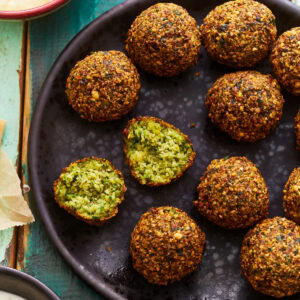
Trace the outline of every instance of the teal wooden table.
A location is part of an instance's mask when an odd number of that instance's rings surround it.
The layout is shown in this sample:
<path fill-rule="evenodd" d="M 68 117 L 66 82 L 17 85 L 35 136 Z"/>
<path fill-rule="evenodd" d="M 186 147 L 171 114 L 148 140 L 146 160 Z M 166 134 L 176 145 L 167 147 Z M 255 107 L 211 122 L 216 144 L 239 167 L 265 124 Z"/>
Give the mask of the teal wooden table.
<path fill-rule="evenodd" d="M 0 117 L 8 121 L 3 141 L 3 148 L 15 164 L 23 183 L 27 183 L 27 141 L 32 111 L 37 100 L 39 90 L 48 72 L 58 55 L 72 38 L 85 26 L 100 15 L 125 0 L 73 0 L 68 5 L 54 13 L 45 17 L 27 22 L 0 22 L 0 85 L 1 89 L 0 98 Z M 37 216 L 36 222 L 29 226 L 22 228 L 0 231 L 0 263 L 19 269 L 35 277 L 44 283 L 63 299 L 104 299 L 74 274 L 68 265 L 64 262 L 56 249 L 49 239 Z M 27 201 L 32 199 L 26 195 Z M 34 216 L 38 214 L 33 210 Z"/>
<path fill-rule="evenodd" d="M 125 0 L 72 0 L 70 4 L 52 14 L 45 17 L 27 22 L 0 22 L 0 118 L 6 119 L 8 123 L 3 140 L 3 148 L 14 163 L 23 183 L 27 183 L 28 179 L 27 168 L 27 143 L 32 111 L 37 100 L 39 90 L 48 72 L 56 58 L 70 40 L 86 25 L 103 13 Z M 32 209 L 37 221 L 33 225 L 0 231 L 0 263 L 23 271 L 33 276 L 43 282 L 63 299 L 104 299 L 95 292 L 74 274 L 68 265 L 64 262 L 46 234 L 37 216 L 37 212 Z M 30 194 L 25 196 L 30 204 L 31 200 Z M 300 0 L 293 1 L 300 5 Z"/>

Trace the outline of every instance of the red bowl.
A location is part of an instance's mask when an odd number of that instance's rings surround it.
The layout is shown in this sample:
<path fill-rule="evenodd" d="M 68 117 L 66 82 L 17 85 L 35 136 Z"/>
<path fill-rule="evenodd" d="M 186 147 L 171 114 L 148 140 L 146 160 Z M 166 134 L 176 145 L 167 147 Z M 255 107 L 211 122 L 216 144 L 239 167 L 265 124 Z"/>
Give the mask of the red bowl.
<path fill-rule="evenodd" d="M 48 1 L 50 2 L 43 5 L 28 9 L 24 10 L 6 11 L 4 11 L 0 10 L 0 19 L 9 20 L 14 20 L 27 19 L 39 17 L 43 15 L 47 14 L 56 10 L 69 2 L 71 0 L 54 0 L 50 1 L 51 0 Z"/>

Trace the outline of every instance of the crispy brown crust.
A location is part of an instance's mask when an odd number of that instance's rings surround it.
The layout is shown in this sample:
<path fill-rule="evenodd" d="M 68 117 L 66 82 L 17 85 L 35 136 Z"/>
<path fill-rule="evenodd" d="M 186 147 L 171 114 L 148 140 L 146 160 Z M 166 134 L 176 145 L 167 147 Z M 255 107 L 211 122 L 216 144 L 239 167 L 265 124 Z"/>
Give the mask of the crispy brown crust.
<path fill-rule="evenodd" d="M 130 252 L 132 259 L 133 267 L 152 284 L 167 285 L 181 279 L 190 273 L 196 270 L 202 259 L 206 243 L 205 234 L 200 228 L 194 220 L 181 210 L 174 207 L 167 206 L 163 207 L 153 207 L 143 214 L 131 234 L 130 248 Z"/>
<path fill-rule="evenodd" d="M 193 146 L 189 137 L 173 125 L 155 117 L 145 116 L 139 116 L 136 118 L 134 118 L 130 120 L 127 124 L 127 125 L 123 131 L 123 137 L 124 145 L 123 147 L 126 159 L 126 162 L 130 169 L 131 174 L 140 184 L 150 186 L 163 186 L 175 181 L 179 179 L 193 164 L 196 154 L 197 153 L 193 150 L 188 161 L 181 172 L 174 178 L 169 181 L 170 182 L 164 183 L 142 183 L 134 171 L 133 168 L 132 164 L 128 157 L 127 152 L 127 145 L 126 141 L 129 133 L 129 128 L 132 123 L 142 120 L 149 119 L 158 122 L 164 126 L 169 127 L 175 130 L 184 136 L 185 139 L 193 149 Z"/>
<path fill-rule="evenodd" d="M 270 63 L 271 61 L 273 71 L 277 79 L 284 87 L 287 90 L 291 93 L 297 96 L 300 96 L 300 45 L 299 47 L 300 39 L 300 27 L 295 27 L 281 34 L 275 43 L 270 57 Z"/>
<path fill-rule="evenodd" d="M 200 32 L 195 19 L 189 15 L 186 9 L 173 3 L 158 3 L 145 10 L 138 16 L 136 17 L 129 30 L 127 36 L 125 48 L 131 59 L 143 69 L 157 76 L 171 77 L 179 74 L 191 66 L 197 63 L 201 47 Z"/>
<path fill-rule="evenodd" d="M 60 178 L 59 178 L 53 183 L 54 198 L 58 205 L 69 213 L 74 216 L 78 219 L 87 223 L 91 225 L 98 226 L 100 226 L 106 223 L 112 218 L 116 216 L 118 212 L 118 207 L 116 207 L 115 211 L 109 217 L 97 220 L 93 219 L 89 219 L 81 215 L 75 211 L 71 209 L 66 207 L 60 203 L 59 202 L 56 196 L 56 188 Z M 87 157 L 82 159 L 77 160 L 73 162 L 62 170 L 61 174 L 65 173 L 69 167 L 73 164 L 86 161 L 92 159 L 110 163 L 111 167 L 115 170 L 115 172 L 119 174 L 122 178 L 124 181 L 124 178 L 120 170 L 119 170 L 109 161 L 105 159 L 92 156 L 91 157 Z M 122 200 L 119 205 L 124 201 L 124 195 L 127 189 L 124 183 L 123 188 Z"/>
<path fill-rule="evenodd" d="M 205 103 L 209 112 L 209 117 L 214 124 L 234 139 L 240 142 L 254 142 L 267 136 L 278 124 L 281 118 L 284 101 L 277 80 L 270 75 L 266 75 L 255 71 L 240 71 L 232 73 L 226 74 L 217 79 L 209 90 L 207 94 Z"/>
<path fill-rule="evenodd" d="M 270 9 L 263 4 L 256 1 L 248 0 L 237 0 L 235 1 L 229 1 L 216 7 L 205 17 L 201 26 L 202 41 L 205 48 L 211 58 L 225 65 L 236 68 L 244 68 L 253 66 L 267 56 L 276 38 L 277 31 L 275 24 L 275 18 Z"/>
<path fill-rule="evenodd" d="M 245 157 L 231 157 L 229 158 L 213 160 L 207 168 L 204 174 L 200 179 L 200 183 L 197 188 L 198 199 L 193 202 L 199 213 L 217 225 L 227 229 L 237 229 L 249 227 L 268 216 L 269 200 L 269 193 L 265 182 L 260 172 L 256 166 Z"/>
<path fill-rule="evenodd" d="M 298 188 L 300 184 L 300 168 L 295 168 L 290 175 L 286 184 L 283 191 L 284 196 L 283 197 L 283 206 L 285 215 L 290 219 L 294 221 L 298 224 L 300 225 L 300 196 Z"/>
<path fill-rule="evenodd" d="M 139 74 L 136 68 L 128 57 L 123 52 L 112 50 L 110 51 L 101 51 L 95 52 L 81 60 L 77 62 L 70 72 L 66 84 L 66 92 L 69 103 L 75 111 L 79 113 L 82 118 L 92 122 L 101 122 L 115 120 L 122 118 L 136 106 L 139 98 L 139 92 L 141 87 Z"/>
<path fill-rule="evenodd" d="M 243 240 L 240 257 L 241 261 L 241 267 L 243 275 L 247 278 L 255 290 L 268 295 L 278 298 L 286 296 L 290 296 L 300 291 L 300 246 L 299 242 L 300 234 L 300 227 L 294 222 L 281 217 L 275 217 L 264 220 L 248 231 Z"/>

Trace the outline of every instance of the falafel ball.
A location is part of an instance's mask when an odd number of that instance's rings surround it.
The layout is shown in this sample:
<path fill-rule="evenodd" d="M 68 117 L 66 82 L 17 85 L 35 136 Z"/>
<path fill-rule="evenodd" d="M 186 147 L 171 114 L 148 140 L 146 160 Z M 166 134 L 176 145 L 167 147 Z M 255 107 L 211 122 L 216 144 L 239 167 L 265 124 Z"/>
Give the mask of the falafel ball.
<path fill-rule="evenodd" d="M 209 116 L 212 122 L 235 140 L 245 142 L 253 142 L 257 140 L 265 138 L 276 126 L 281 118 L 284 101 L 280 89 L 278 82 L 270 75 L 265 75 L 255 71 L 239 71 L 234 73 L 226 74 L 218 79 L 208 91 L 206 99 L 206 105 L 209 111 Z"/>
<path fill-rule="evenodd" d="M 184 173 L 188 169 L 192 166 L 196 154 L 193 149 L 193 146 L 189 138 L 173 125 L 165 122 L 159 118 L 151 117 L 141 117 L 130 120 L 123 132 L 124 146 L 124 152 L 126 157 L 126 161 L 131 170 L 131 174 L 138 180 L 140 184 L 151 186 L 157 186 L 166 185 L 180 178 Z"/>
<path fill-rule="evenodd" d="M 112 50 L 113 51 L 100 51 L 93 53 L 77 63 L 71 71 L 67 80 L 66 87 L 66 92 L 69 103 L 75 111 L 79 113 L 81 117 L 90 121 L 99 122 L 120 119 L 134 108 L 138 101 L 140 86 L 140 79 L 139 74 L 136 68 L 124 53 Z"/>
<path fill-rule="evenodd" d="M 205 235 L 194 221 L 184 212 L 177 208 L 169 206 L 151 208 L 148 212 L 143 214 L 131 235 L 130 247 L 130 251 L 132 258 L 133 267 L 151 283 L 161 285 L 167 285 L 181 279 L 195 270 L 202 259 L 205 243 Z"/>
<path fill-rule="evenodd" d="M 107 160 L 100 158 L 92 157 L 88 157 L 71 163 L 68 167 L 64 168 L 61 174 L 54 184 L 54 191 L 55 199 L 59 206 L 64 209 L 77 218 L 92 225 L 101 225 L 118 214 L 118 205 L 122 203 L 126 189 L 122 173 L 117 169 Z"/>
<path fill-rule="evenodd" d="M 284 188 L 283 193 L 284 194 L 283 199 L 283 206 L 285 214 L 289 219 L 291 219 L 297 223 L 300 224 L 300 167 L 298 167 L 293 170 Z"/>
<path fill-rule="evenodd" d="M 250 226 L 262 219 L 268 217 L 269 193 L 266 184 L 260 172 L 254 164 L 245 157 L 232 157 L 230 158 L 216 159 L 211 162 L 201 179 L 197 189 L 198 193 L 198 200 L 194 201 L 195 206 L 202 215 L 219 226 L 229 229 L 245 228 Z"/>
<path fill-rule="evenodd" d="M 296 136 L 296 147 L 299 152 L 300 150 L 300 109 L 299 109 L 297 114 L 294 120 L 294 124 Z"/>
<path fill-rule="evenodd" d="M 279 37 L 274 45 L 270 58 L 271 63 L 274 74 L 278 81 L 291 93 L 297 96 L 300 96 L 300 27 L 295 27 L 285 32 Z"/>
<path fill-rule="evenodd" d="M 177 75 L 185 70 L 192 65 L 197 63 L 201 45 L 200 36 L 200 31 L 194 18 L 190 16 L 186 10 L 182 7 L 172 3 L 158 3 L 143 11 L 133 22 L 128 32 L 125 48 L 134 63 L 138 64 L 142 69 L 155 75 L 169 77 Z"/>
<path fill-rule="evenodd" d="M 255 65 L 260 61 L 267 56 L 276 38 L 277 31 L 275 23 L 275 18 L 270 9 L 263 4 L 252 0 L 237 0 L 227 2 L 213 9 L 205 18 L 201 27 L 202 41 L 205 48 L 211 58 L 225 65 L 236 68 L 242 68 L 251 67 Z"/>
<path fill-rule="evenodd" d="M 292 295 L 300 291 L 300 227 L 294 222 L 281 217 L 275 217 L 273 218 L 264 220 L 258 224 L 245 235 L 241 250 L 241 267 L 243 273 L 255 290 L 264 294 L 279 298 Z"/>

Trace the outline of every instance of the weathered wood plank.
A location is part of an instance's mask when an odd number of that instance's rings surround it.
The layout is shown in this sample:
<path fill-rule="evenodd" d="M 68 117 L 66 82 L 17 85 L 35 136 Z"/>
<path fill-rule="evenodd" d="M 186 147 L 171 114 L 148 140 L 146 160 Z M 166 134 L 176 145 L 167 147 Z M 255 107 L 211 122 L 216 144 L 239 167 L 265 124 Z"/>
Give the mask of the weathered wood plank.
<path fill-rule="evenodd" d="M 31 114 L 38 95 L 39 90 L 49 70 L 56 58 L 73 36 L 94 19 L 107 10 L 124 1 L 120 0 L 73 0 L 69 5 L 53 14 L 40 19 L 31 21 L 29 29 L 30 39 L 27 44 L 31 46 L 27 51 L 27 63 L 23 127 L 23 145 L 22 152 L 23 182 L 26 183 L 28 179 L 27 168 L 27 141 Z M 104 299 L 91 289 L 73 273 L 68 265 L 64 262 L 55 248 L 50 241 L 38 219 L 35 223 L 24 227 L 24 232 L 19 234 L 18 257 L 17 268 L 21 269 L 37 278 L 47 285 L 63 299 L 77 299 L 81 298 L 90 299 Z M 36 217 L 36 212 L 33 211 Z"/>
<path fill-rule="evenodd" d="M 31 74 L 29 66 L 30 62 L 30 41 L 28 29 L 29 25 L 27 21 L 24 26 L 26 26 L 25 30 L 24 43 L 24 58 L 25 62 L 24 79 L 23 102 L 23 117 L 22 122 L 23 120 L 22 134 L 20 134 L 21 142 L 21 166 L 22 170 L 21 175 L 21 179 L 22 185 L 28 184 L 27 163 L 28 135 L 30 126 L 31 112 L 31 84 L 30 86 L 31 78 Z M 19 229 L 18 234 L 18 238 L 17 245 L 18 243 L 16 266 L 17 269 L 21 270 L 23 269 L 24 255 L 24 249 L 27 249 L 29 230 L 29 226 L 26 225 Z M 29 194 L 25 194 L 24 197 L 27 202 L 29 202 Z"/>
<path fill-rule="evenodd" d="M 21 72 L 22 42 L 23 34 L 23 22 L 0 22 L 0 84 L 1 88 L 0 99 L 0 117 L 7 121 L 6 129 L 3 137 L 2 146 L 4 150 L 9 156 L 12 161 L 18 166 L 18 150 L 19 140 L 20 118 L 20 103 L 22 87 L 19 75 Z M 17 230 L 11 229 L 0 231 L 0 263 L 13 267 L 15 266 L 16 242 Z"/>

